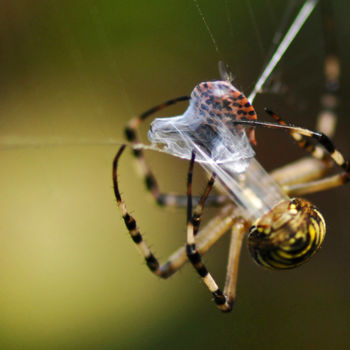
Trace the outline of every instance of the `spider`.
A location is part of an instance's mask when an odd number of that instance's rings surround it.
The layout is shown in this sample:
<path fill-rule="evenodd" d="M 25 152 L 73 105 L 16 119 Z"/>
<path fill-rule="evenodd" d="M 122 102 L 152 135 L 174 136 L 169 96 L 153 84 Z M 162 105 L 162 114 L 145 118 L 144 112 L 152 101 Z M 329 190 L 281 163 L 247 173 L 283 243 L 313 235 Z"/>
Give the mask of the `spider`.
<path fill-rule="evenodd" d="M 138 160 L 143 171 L 146 185 L 158 204 L 165 206 L 187 206 L 187 243 L 170 256 L 165 264 L 161 265 L 146 244 L 134 219 L 128 212 L 120 194 L 117 175 L 118 162 L 125 148 L 125 144 L 120 148 L 113 161 L 113 179 L 115 195 L 126 226 L 132 239 L 144 257 L 148 268 L 156 275 L 162 278 L 167 278 L 180 269 L 187 261 L 191 263 L 213 296 L 215 304 L 223 312 L 231 311 L 235 300 L 239 258 L 243 239 L 249 231 L 248 242 L 249 250 L 256 263 L 270 269 L 288 269 L 296 267 L 308 260 L 320 247 L 325 236 L 326 226 L 322 214 L 307 200 L 294 197 L 339 186 L 350 180 L 350 166 L 325 133 L 317 132 L 287 124 L 277 114 L 266 108 L 266 112 L 274 119 L 276 123 L 262 122 L 258 121 L 253 107 L 245 96 L 227 81 L 204 82 L 195 87 L 190 97 L 184 96 L 170 100 L 147 111 L 129 123 L 125 131 L 128 141 L 134 144 L 138 143 L 137 128 L 145 119 L 168 106 L 176 103 L 190 100 L 190 108 L 195 106 L 197 115 L 201 118 L 202 124 L 207 126 L 203 135 L 207 138 L 208 126 L 214 124 L 217 119 L 228 117 L 230 124 L 237 128 L 248 127 L 250 143 L 255 144 L 254 127 L 276 128 L 286 130 L 299 146 L 309 152 L 311 156 L 299 160 L 272 172 L 267 178 L 271 177 L 278 183 L 283 194 L 273 205 L 271 209 L 253 217 L 239 205 L 232 202 L 225 191 L 223 195 L 210 195 L 214 183 L 219 176 L 213 170 L 203 193 L 199 198 L 192 196 L 192 175 L 197 153 L 190 149 L 190 161 L 187 180 L 187 196 L 169 195 L 161 192 L 154 176 L 145 160 L 142 149 L 134 149 L 133 153 Z M 222 291 L 202 261 L 202 255 L 206 253 L 215 242 L 231 229 L 231 237 L 225 285 Z M 319 124 L 329 127 L 328 133 L 332 132 L 332 123 L 326 122 L 335 111 L 335 103 L 339 86 L 338 81 L 339 64 L 333 51 L 326 46 L 326 91 L 323 100 L 324 111 L 319 116 Z M 209 221 L 205 227 L 199 230 L 204 205 L 222 205 L 218 215 Z M 342 173 L 326 177 L 323 176 L 335 164 L 342 168 Z M 197 139 L 201 147 L 206 146 L 203 140 Z M 242 191 L 250 190 L 250 187 L 243 184 Z M 170 139 L 174 130 L 166 130 Z M 248 199 L 252 198 L 248 191 Z M 213 132 L 213 126 L 208 129 Z M 193 212 L 193 202 L 196 206 Z M 218 91 L 217 86 L 222 86 Z"/>

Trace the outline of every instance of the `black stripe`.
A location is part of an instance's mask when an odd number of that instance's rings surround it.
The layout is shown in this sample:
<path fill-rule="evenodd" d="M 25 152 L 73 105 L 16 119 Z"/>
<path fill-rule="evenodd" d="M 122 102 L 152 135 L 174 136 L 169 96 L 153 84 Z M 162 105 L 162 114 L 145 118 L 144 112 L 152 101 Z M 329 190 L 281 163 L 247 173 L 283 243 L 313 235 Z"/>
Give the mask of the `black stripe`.
<path fill-rule="evenodd" d="M 145 177 L 145 182 L 147 189 L 151 190 L 155 188 L 156 186 L 156 182 L 153 175 L 151 174 L 147 174 Z"/>
<path fill-rule="evenodd" d="M 157 106 L 150 109 L 142 114 L 141 113 L 140 119 L 143 120 L 145 119 L 150 115 L 154 113 L 160 109 L 161 109 L 162 105 L 158 106 Z"/>
<path fill-rule="evenodd" d="M 319 140 L 320 143 L 324 146 L 327 151 L 331 154 L 335 151 L 335 148 L 333 143 L 326 135 L 322 133 L 317 133 L 315 137 Z"/>
<path fill-rule="evenodd" d="M 201 257 L 199 253 L 196 250 L 195 244 L 186 244 L 186 250 L 187 256 L 191 263 L 195 265 L 201 262 Z"/>
<path fill-rule="evenodd" d="M 196 252 L 190 255 L 188 255 L 188 257 L 191 263 L 195 265 L 201 263 L 201 257 L 198 252 Z"/>
<path fill-rule="evenodd" d="M 128 230 L 132 230 L 136 229 L 136 221 L 128 214 L 126 214 L 123 218 L 126 226 Z"/>
<path fill-rule="evenodd" d="M 200 276 L 203 278 L 207 276 L 209 272 L 208 271 L 204 265 L 203 264 L 199 264 L 201 265 L 197 267 L 196 265 L 195 267 Z"/>
<path fill-rule="evenodd" d="M 131 129 L 130 127 L 126 127 L 124 131 L 126 137 L 128 141 L 134 141 L 136 138 L 136 134 L 135 130 Z"/>
<path fill-rule="evenodd" d="M 160 206 L 166 206 L 167 202 L 166 204 L 166 200 L 167 196 L 163 194 L 160 194 L 160 195 L 156 197 L 157 204 Z"/>
<path fill-rule="evenodd" d="M 196 213 L 195 213 L 192 218 L 191 222 L 194 228 L 194 229 L 198 229 L 198 228 L 200 224 L 200 215 Z"/>
<path fill-rule="evenodd" d="M 143 240 L 141 235 L 142 234 L 138 233 L 134 235 L 131 235 L 133 241 L 137 244 L 139 244 Z"/>
<path fill-rule="evenodd" d="M 140 158 L 142 155 L 142 151 L 138 149 L 133 149 L 133 154 L 136 158 Z"/>
<path fill-rule="evenodd" d="M 221 305 L 225 304 L 226 300 L 226 297 L 225 297 L 220 289 L 218 289 L 218 290 L 212 293 L 214 297 L 214 300 L 217 305 Z"/>
<path fill-rule="evenodd" d="M 150 269 L 151 271 L 155 271 L 159 268 L 159 264 L 157 260 L 152 253 L 147 257 L 145 257 L 145 260 L 147 265 Z"/>

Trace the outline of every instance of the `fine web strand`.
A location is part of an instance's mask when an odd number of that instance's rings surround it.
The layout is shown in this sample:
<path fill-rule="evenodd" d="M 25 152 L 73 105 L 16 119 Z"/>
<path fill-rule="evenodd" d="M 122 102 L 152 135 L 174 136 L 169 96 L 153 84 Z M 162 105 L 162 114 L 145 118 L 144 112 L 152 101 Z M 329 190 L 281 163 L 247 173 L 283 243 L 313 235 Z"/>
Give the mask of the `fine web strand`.
<path fill-rule="evenodd" d="M 133 115 L 133 110 L 131 102 L 128 94 L 126 88 L 126 84 L 122 75 L 121 71 L 124 71 L 121 69 L 119 69 L 120 65 L 117 59 L 116 55 L 113 54 L 113 48 L 111 44 L 111 41 L 107 34 L 105 27 L 100 15 L 96 0 L 95 0 L 90 3 L 90 16 L 94 25 L 96 29 L 96 32 L 102 45 L 106 48 L 106 55 L 107 63 L 111 69 L 114 74 L 114 76 L 118 81 L 118 85 L 121 90 L 123 100 L 128 111 L 129 115 Z"/>
<path fill-rule="evenodd" d="M 281 41 L 283 37 L 283 33 L 287 33 L 288 23 L 292 17 L 292 14 L 295 9 L 296 5 L 296 1 L 294 0 L 290 0 L 292 1 L 289 1 L 286 9 L 283 14 L 282 18 L 280 19 L 280 23 L 278 28 L 273 36 L 272 41 L 272 43 L 265 58 L 264 65 L 265 67 L 269 60 L 273 55 Z M 269 8 L 271 13 L 270 17 L 272 22 L 277 22 L 280 17 L 273 13 L 272 8 L 270 2 L 269 4 Z"/>
<path fill-rule="evenodd" d="M 266 81 L 269 77 L 278 63 L 302 27 L 310 15 L 317 4 L 319 0 L 307 0 L 304 4 L 288 31 L 282 40 L 276 51 L 269 62 L 255 85 L 254 89 L 249 96 L 248 99 L 252 104 L 256 96 L 262 89 Z"/>
<path fill-rule="evenodd" d="M 35 138 L 25 137 L 13 137 L 7 137 L 1 138 L 0 143 L 0 151 L 5 150 L 17 149 L 26 148 L 47 148 L 85 146 L 119 146 L 126 145 L 132 149 L 145 150 L 149 150 L 156 151 L 162 153 L 167 153 L 158 145 L 153 145 L 155 144 L 148 145 L 141 143 L 132 143 L 124 141 L 113 139 L 82 139 L 84 138 L 70 140 L 66 138 L 55 137 L 41 141 Z"/>
<path fill-rule="evenodd" d="M 214 46 L 217 53 L 218 54 L 220 54 L 220 52 L 214 36 L 207 22 L 199 4 L 197 0 L 193 0 L 193 1 L 204 24 L 207 30 L 211 40 Z"/>
<path fill-rule="evenodd" d="M 10 136 L 0 138 L 0 149 L 5 149 L 31 147 L 36 147 L 75 146 L 83 145 L 90 146 L 103 146 L 120 145 L 126 142 L 112 139 L 75 139 L 71 140 L 64 137 L 57 137 L 46 139 L 44 141 L 32 138 Z M 317 3 L 317 0 L 307 0 L 295 20 L 266 67 L 263 73 L 257 82 L 254 89 L 249 98 L 252 102 L 257 94 L 261 89 L 279 61 L 310 14 Z M 197 0 L 193 0 L 209 34 L 216 51 L 219 52 L 219 49 L 215 39 L 213 33 L 209 27 L 202 10 Z M 92 13 L 96 28 L 99 29 L 99 34 L 105 45 L 108 44 L 105 32 L 99 20 L 99 15 L 94 7 Z M 109 64 L 115 69 L 118 74 L 118 78 L 121 82 L 123 77 L 119 74 L 118 63 L 108 54 Z M 125 88 L 123 88 L 125 93 L 124 100 L 127 102 L 129 109 L 131 108 Z M 152 147 L 150 149 L 161 152 L 161 149 Z M 259 37 L 256 38 L 259 42 Z M 230 24 L 232 27 L 232 20 Z M 119 85 L 124 86 L 124 84 Z"/>
<path fill-rule="evenodd" d="M 255 33 L 260 52 L 261 58 L 264 60 L 266 56 L 265 51 L 263 45 L 263 43 L 258 26 L 254 11 L 251 3 L 250 0 L 246 0 L 247 8 L 248 8 L 248 12 L 250 16 L 253 28 L 254 28 Z"/>
<path fill-rule="evenodd" d="M 235 36 L 233 30 L 232 19 L 230 13 L 231 12 L 228 0 L 225 0 L 225 12 L 227 21 L 229 25 L 229 32 L 231 39 L 232 40 L 233 40 Z"/>

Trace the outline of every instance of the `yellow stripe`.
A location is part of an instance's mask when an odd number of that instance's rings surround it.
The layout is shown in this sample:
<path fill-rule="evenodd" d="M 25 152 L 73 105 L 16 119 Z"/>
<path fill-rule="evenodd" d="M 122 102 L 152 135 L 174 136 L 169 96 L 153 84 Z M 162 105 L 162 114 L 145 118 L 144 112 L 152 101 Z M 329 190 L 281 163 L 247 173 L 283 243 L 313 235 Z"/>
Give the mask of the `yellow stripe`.
<path fill-rule="evenodd" d="M 339 151 L 335 150 L 331 155 L 331 156 L 338 165 L 340 165 L 344 164 L 345 161 L 342 155 Z"/>

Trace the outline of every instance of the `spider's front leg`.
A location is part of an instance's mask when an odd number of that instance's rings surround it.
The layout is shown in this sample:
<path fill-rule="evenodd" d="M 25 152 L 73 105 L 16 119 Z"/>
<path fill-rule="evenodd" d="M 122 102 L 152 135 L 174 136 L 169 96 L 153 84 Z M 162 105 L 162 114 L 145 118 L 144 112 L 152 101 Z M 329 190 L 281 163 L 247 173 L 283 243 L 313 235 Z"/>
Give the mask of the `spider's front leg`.
<path fill-rule="evenodd" d="M 196 246 L 195 238 L 200 222 L 201 216 L 205 201 L 213 186 L 214 182 L 215 174 L 211 177 L 196 209 L 194 215 L 192 215 L 192 178 L 195 156 L 193 152 L 189 168 L 187 187 L 188 208 L 187 211 L 187 237 L 186 252 L 189 260 L 214 297 L 214 301 L 220 310 L 224 312 L 231 312 L 234 303 L 236 292 L 236 287 L 239 259 L 243 237 L 248 228 L 245 220 L 239 217 L 234 219 L 231 240 L 226 281 L 223 293 L 202 261 L 202 258 Z"/>
<path fill-rule="evenodd" d="M 119 150 L 114 159 L 113 164 L 113 169 L 112 173 L 113 179 L 114 191 L 118 206 L 121 212 L 126 226 L 133 241 L 144 258 L 147 265 L 151 272 L 158 276 L 162 278 L 166 278 L 175 272 L 172 266 L 169 262 L 163 265 L 160 265 L 157 259 L 153 254 L 147 244 L 144 240 L 136 223 L 136 220 L 129 214 L 123 201 L 119 190 L 117 174 L 118 163 L 119 159 L 123 152 L 126 146 L 124 144 Z"/>

